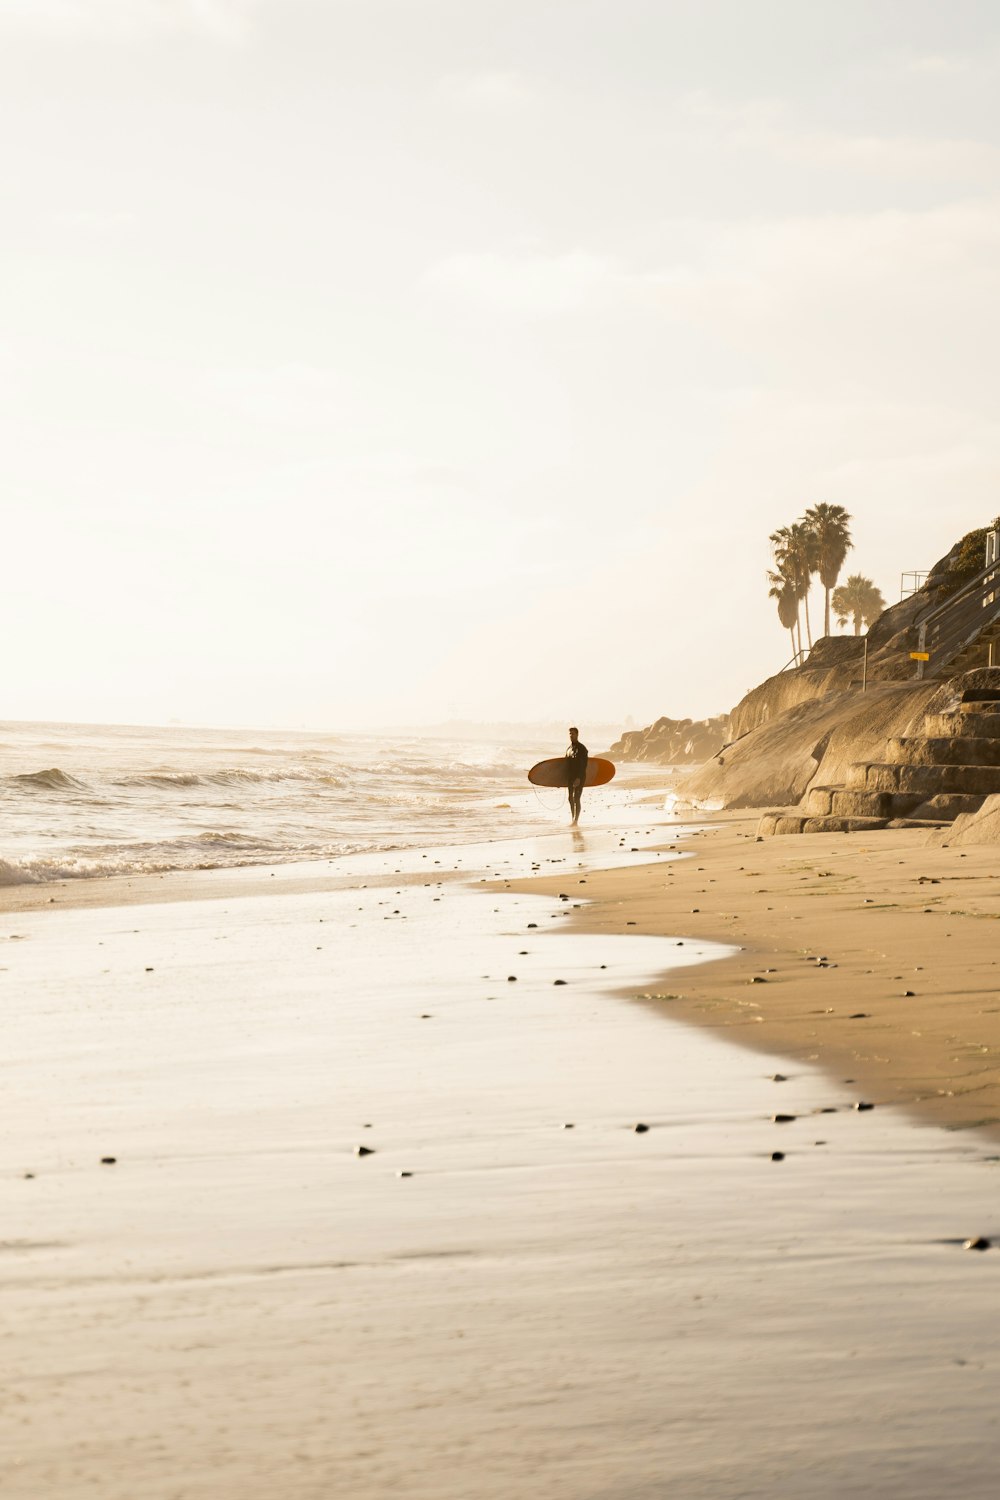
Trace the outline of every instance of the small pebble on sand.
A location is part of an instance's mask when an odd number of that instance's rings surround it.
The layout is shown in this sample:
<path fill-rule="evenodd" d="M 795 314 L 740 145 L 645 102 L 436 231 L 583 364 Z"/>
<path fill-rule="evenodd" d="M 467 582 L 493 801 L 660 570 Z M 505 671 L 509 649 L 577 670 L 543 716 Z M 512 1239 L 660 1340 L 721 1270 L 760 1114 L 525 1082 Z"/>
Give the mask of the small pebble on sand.
<path fill-rule="evenodd" d="M 117 1158 L 113 1156 L 105 1156 L 101 1158 L 101 1165 L 113 1165 L 117 1163 Z"/>
<path fill-rule="evenodd" d="M 363 1157 L 375 1153 L 375 1148 L 368 1147 L 363 1145 L 356 1145 L 354 1153 L 357 1157 Z"/>
<path fill-rule="evenodd" d="M 649 1125 L 643 1122 L 637 1122 L 633 1128 L 634 1133 L 640 1134 L 648 1132 L 650 1128 Z"/>
<path fill-rule="evenodd" d="M 987 1237 L 977 1236 L 966 1240 L 963 1244 L 963 1249 L 970 1250 L 984 1251 L 991 1248 L 991 1242 Z"/>

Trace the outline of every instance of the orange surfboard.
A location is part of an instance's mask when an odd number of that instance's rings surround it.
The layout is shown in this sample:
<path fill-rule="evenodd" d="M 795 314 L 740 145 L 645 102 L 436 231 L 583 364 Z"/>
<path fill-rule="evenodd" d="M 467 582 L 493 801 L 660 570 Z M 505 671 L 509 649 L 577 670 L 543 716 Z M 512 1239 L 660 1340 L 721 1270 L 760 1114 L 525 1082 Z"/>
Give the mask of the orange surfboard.
<path fill-rule="evenodd" d="M 545 787 L 564 788 L 568 786 L 569 763 L 565 756 L 538 762 L 528 773 L 528 780 L 535 785 Z M 607 784 L 616 775 L 616 766 L 609 760 L 591 755 L 588 759 L 586 778 L 584 784 L 587 788 Z"/>

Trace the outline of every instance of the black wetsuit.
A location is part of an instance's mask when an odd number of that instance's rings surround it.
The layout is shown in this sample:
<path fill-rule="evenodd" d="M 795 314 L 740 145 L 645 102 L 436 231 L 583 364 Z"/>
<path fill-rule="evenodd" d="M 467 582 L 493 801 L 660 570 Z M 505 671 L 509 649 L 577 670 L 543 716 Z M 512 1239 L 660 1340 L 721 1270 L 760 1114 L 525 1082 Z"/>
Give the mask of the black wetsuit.
<path fill-rule="evenodd" d="M 587 748 L 579 739 L 567 748 L 569 806 L 574 822 L 578 819 L 581 805 L 581 796 L 586 777 L 589 756 Z"/>

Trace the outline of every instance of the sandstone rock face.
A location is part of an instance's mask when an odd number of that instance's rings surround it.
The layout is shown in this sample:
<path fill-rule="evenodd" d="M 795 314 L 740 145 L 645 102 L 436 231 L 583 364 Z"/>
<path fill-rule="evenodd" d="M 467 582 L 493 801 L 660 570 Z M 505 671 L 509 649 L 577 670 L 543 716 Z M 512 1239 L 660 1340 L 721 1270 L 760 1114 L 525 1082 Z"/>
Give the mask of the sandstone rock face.
<path fill-rule="evenodd" d="M 684 797 L 701 804 L 737 808 L 797 804 L 809 788 L 845 787 L 853 764 L 883 761 L 887 740 L 906 736 L 922 726 L 925 703 L 940 689 L 940 683 L 911 681 L 904 683 L 875 683 L 864 694 L 859 690 L 835 692 L 801 702 L 765 720 L 735 740 L 689 778 L 684 785 Z"/>
<path fill-rule="evenodd" d="M 710 719 L 697 721 L 689 719 L 675 720 L 665 716 L 644 729 L 626 732 L 607 752 L 611 759 L 667 765 L 698 765 L 717 752 L 729 737 L 729 717 L 721 715 Z"/>
<path fill-rule="evenodd" d="M 956 749 L 927 743 L 927 736 L 943 740 L 1000 738 L 1000 668 L 980 668 L 948 681 L 918 680 L 910 653 L 917 645 L 915 622 L 922 613 L 946 597 L 960 544 L 934 566 L 922 590 L 886 610 L 863 637 L 835 636 L 817 639 L 803 665 L 781 672 L 749 691 L 728 716 L 699 721 L 662 718 L 648 728 L 624 734 L 607 753 L 625 760 L 700 767 L 685 785 L 685 794 L 696 803 L 738 808 L 798 802 L 811 785 L 839 785 L 848 790 L 917 792 L 920 775 L 900 779 L 884 770 L 887 760 L 918 768 L 924 765 L 997 766 L 1000 750 L 980 744 Z M 958 716 L 962 691 L 991 688 L 997 692 L 996 712 L 987 701 Z M 964 775 L 943 778 L 942 792 L 970 795 L 986 778 Z M 866 761 L 873 768 L 859 782 L 857 767 Z"/>

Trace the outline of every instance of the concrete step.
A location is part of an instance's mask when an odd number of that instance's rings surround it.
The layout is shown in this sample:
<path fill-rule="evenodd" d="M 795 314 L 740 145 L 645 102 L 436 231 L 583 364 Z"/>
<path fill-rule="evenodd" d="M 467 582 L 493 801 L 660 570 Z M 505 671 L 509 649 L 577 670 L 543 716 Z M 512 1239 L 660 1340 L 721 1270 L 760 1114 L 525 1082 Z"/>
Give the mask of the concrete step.
<path fill-rule="evenodd" d="M 758 827 L 758 836 L 762 837 L 816 833 L 840 833 L 877 831 L 888 826 L 888 820 L 883 818 L 861 817 L 835 817 L 831 816 L 805 817 L 796 812 L 780 810 L 763 814 Z"/>
<path fill-rule="evenodd" d="M 937 830 L 951 820 L 939 816 L 878 818 L 870 817 L 806 816 L 795 810 L 778 810 L 763 814 L 758 827 L 758 837 L 820 833 L 860 833 L 875 832 L 886 828 L 896 830 L 909 829 L 926 832 Z"/>
<path fill-rule="evenodd" d="M 894 737 L 887 742 L 885 762 L 903 765 L 955 765 L 1000 767 L 1000 739 L 961 736 L 957 738 Z"/>
<path fill-rule="evenodd" d="M 808 791 L 804 800 L 800 805 L 799 812 L 807 816 L 828 816 L 831 812 L 833 794 L 842 789 L 838 786 L 813 786 Z"/>
<path fill-rule="evenodd" d="M 829 816 L 806 818 L 802 829 L 802 833 L 850 833 L 879 831 L 889 826 L 889 819 L 870 817 Z"/>
<path fill-rule="evenodd" d="M 801 833 L 806 820 L 804 816 L 787 810 L 775 810 L 766 812 L 762 815 L 758 825 L 757 837 L 765 837 Z"/>
<path fill-rule="evenodd" d="M 930 738 L 974 737 L 979 738 L 1000 738 L 1000 715 L 975 711 L 971 704 L 968 710 L 952 713 L 929 714 L 925 716 L 923 726 L 924 735 Z"/>
<path fill-rule="evenodd" d="M 840 818 L 862 818 L 887 819 L 905 814 L 922 799 L 912 794 L 908 799 L 901 799 L 898 793 L 878 790 L 836 789 L 832 793 L 829 807 L 825 815 Z M 825 816 L 817 811 L 814 816 Z M 900 805 L 903 800 L 906 805 Z"/>
<path fill-rule="evenodd" d="M 892 793 L 915 794 L 926 797 L 942 793 L 966 793 L 984 796 L 1000 791 L 1000 767 L 988 765 L 909 765 L 894 763 L 860 763 L 849 770 L 851 795 L 863 795 L 867 793 Z M 833 812 L 841 810 L 834 806 Z"/>

